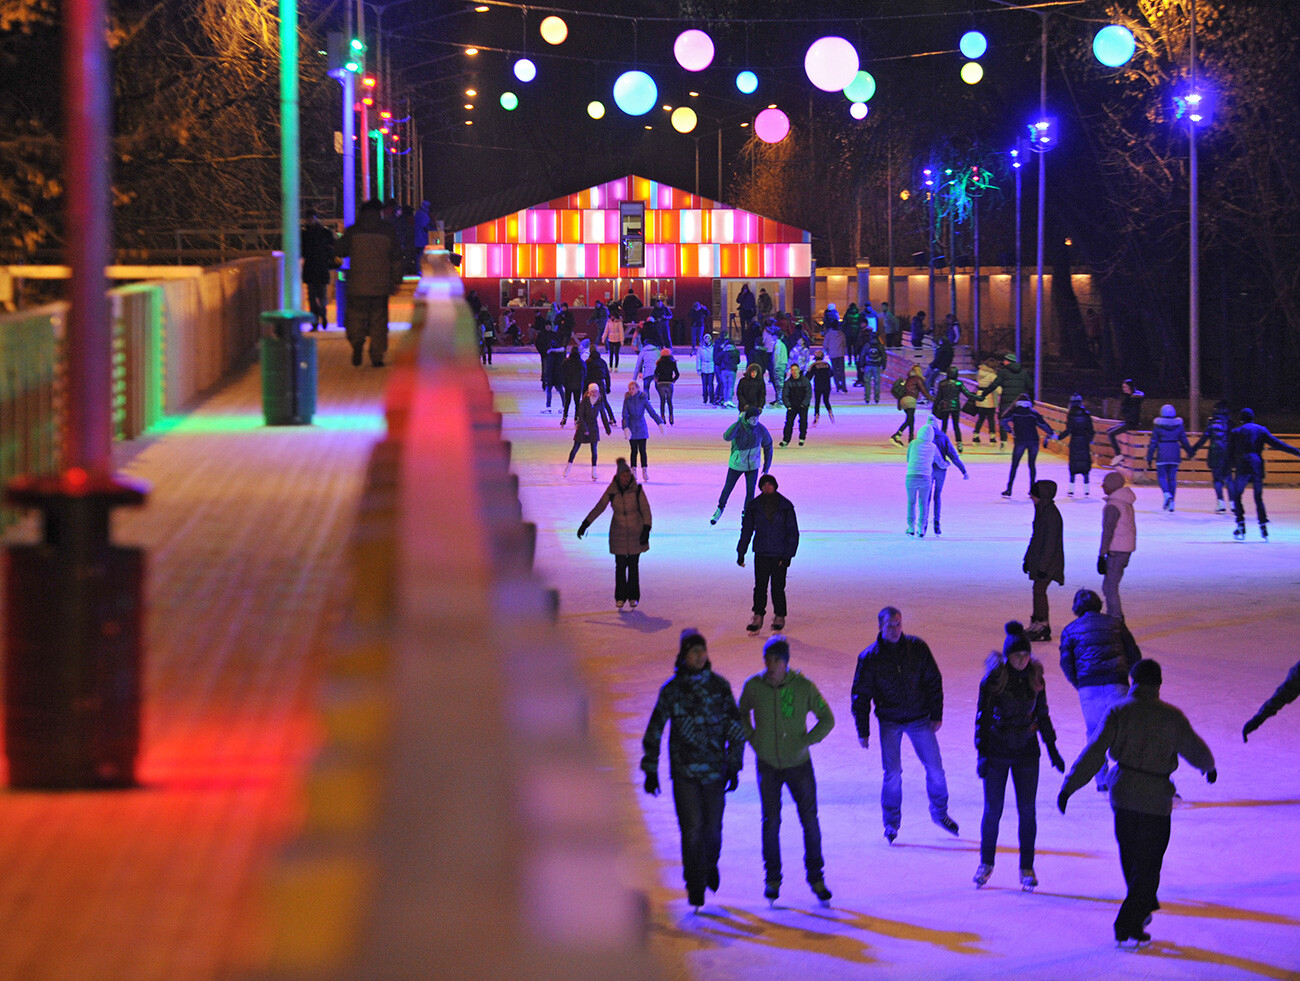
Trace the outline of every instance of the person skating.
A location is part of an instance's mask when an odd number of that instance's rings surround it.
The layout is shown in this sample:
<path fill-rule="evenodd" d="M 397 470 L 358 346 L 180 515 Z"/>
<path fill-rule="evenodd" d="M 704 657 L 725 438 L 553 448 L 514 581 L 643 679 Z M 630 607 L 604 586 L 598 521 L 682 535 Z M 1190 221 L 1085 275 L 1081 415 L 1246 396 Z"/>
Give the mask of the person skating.
<path fill-rule="evenodd" d="M 1300 661 L 1291 668 L 1283 682 L 1252 718 L 1245 723 L 1242 730 L 1243 742 L 1248 741 L 1249 734 L 1257 729 L 1269 718 L 1275 715 L 1280 709 L 1294 701 L 1300 694 Z"/>
<path fill-rule="evenodd" d="M 905 478 L 905 489 L 907 500 L 907 535 L 924 538 L 927 529 L 931 491 L 933 484 L 933 465 L 937 452 L 934 436 L 933 418 L 927 419 L 916 438 L 910 441 L 907 447 Z"/>
<path fill-rule="evenodd" d="M 737 388 L 736 376 L 740 353 L 730 337 L 724 333 L 720 339 L 715 342 L 714 362 L 717 375 L 714 400 L 717 405 L 726 408 L 734 407 Z"/>
<path fill-rule="evenodd" d="M 1016 354 L 1008 352 L 1003 357 L 1002 364 L 991 381 L 981 384 L 977 391 L 977 397 L 982 399 L 994 391 L 998 391 L 998 418 L 1005 416 L 1024 395 L 1028 395 L 1032 405 L 1032 379 L 1030 374 L 1020 363 Z M 1000 434 L 1001 443 L 1005 445 L 1006 435 L 1004 430 Z"/>
<path fill-rule="evenodd" d="M 607 506 L 613 508 L 609 533 L 609 551 L 615 558 L 615 596 L 616 608 L 621 611 L 626 601 L 635 610 L 640 600 L 639 573 L 639 556 L 648 550 L 652 519 L 652 514 L 648 498 L 625 459 L 619 458 L 616 462 L 616 475 L 598 502 L 583 520 L 576 535 L 580 540 Z"/>
<path fill-rule="evenodd" d="M 1084 405 L 1082 396 L 1076 393 L 1070 397 L 1068 412 L 1061 436 L 1062 440 L 1068 437 L 1068 456 L 1070 483 L 1067 496 L 1074 496 L 1075 475 L 1083 476 L 1084 496 L 1090 496 L 1090 474 L 1092 466 L 1092 443 L 1095 436 L 1095 430 L 1092 417 Z"/>
<path fill-rule="evenodd" d="M 941 536 L 941 497 L 949 467 L 955 465 L 961 472 L 964 480 L 969 480 L 969 474 L 952 442 L 944 432 L 931 428 L 935 445 L 932 476 L 932 509 L 934 533 Z"/>
<path fill-rule="evenodd" d="M 1267 540 L 1267 517 L 1263 497 L 1265 466 L 1262 453 L 1266 445 L 1300 457 L 1300 450 L 1276 438 L 1263 426 L 1254 422 L 1254 412 L 1249 408 L 1243 408 L 1238 415 L 1242 423 L 1229 433 L 1228 454 L 1234 474 L 1231 487 L 1236 525 L 1233 537 L 1240 541 L 1245 538 L 1244 495 L 1247 485 L 1252 486 L 1261 536 Z"/>
<path fill-rule="evenodd" d="M 936 384 L 938 380 L 946 377 L 952 364 L 954 352 L 953 342 L 946 336 L 938 339 L 932 361 L 924 376 L 924 381 L 927 393 L 934 393 L 936 389 Z"/>
<path fill-rule="evenodd" d="M 737 789 L 743 762 L 744 732 L 730 684 L 711 670 L 705 639 L 696 629 L 682 631 L 673 677 L 662 686 L 642 740 L 644 754 L 639 768 L 644 772 L 644 792 L 656 796 L 660 793 L 658 766 L 663 729 L 669 727 L 668 751 L 674 802 L 681 834 L 684 879 L 690 905 L 698 909 L 704 904 L 706 888 L 716 893 L 720 883 L 718 860 L 720 855 L 725 794 Z"/>
<path fill-rule="evenodd" d="M 799 446 L 804 445 L 807 436 L 808 422 L 808 413 L 812 397 L 812 388 L 808 379 L 803 376 L 798 365 L 794 363 L 790 369 L 790 375 L 783 389 L 782 396 L 786 410 L 786 416 L 781 447 L 787 446 L 791 440 L 796 418 L 799 426 Z"/>
<path fill-rule="evenodd" d="M 576 419 L 579 404 L 583 399 L 588 386 L 586 362 L 581 358 L 581 350 L 576 345 L 569 348 L 567 357 L 563 360 L 560 371 L 562 410 L 561 429 L 566 425 L 571 401 Z"/>
<path fill-rule="evenodd" d="M 757 361 L 753 361 L 748 364 L 745 374 L 740 380 L 736 390 L 737 406 L 742 414 L 750 408 L 762 409 L 766 404 L 766 387 L 762 376 L 763 368 Z"/>
<path fill-rule="evenodd" d="M 897 445 L 904 446 L 900 436 L 905 428 L 908 432 L 909 442 L 915 438 L 915 414 L 918 401 L 924 393 L 922 370 L 919 365 L 914 365 L 905 378 L 895 381 L 891 392 L 898 400 L 898 407 L 904 414 L 904 419 L 890 439 Z"/>
<path fill-rule="evenodd" d="M 728 499 L 738 479 L 743 475 L 746 485 L 746 506 L 753 497 L 760 464 L 763 475 L 767 473 L 771 465 L 773 449 L 770 433 L 758 420 L 761 410 L 758 406 L 751 406 L 724 432 L 723 439 L 729 441 L 731 445 L 728 471 L 716 510 L 709 521 L 715 525 L 724 511 Z"/>
<path fill-rule="evenodd" d="M 791 359 L 791 343 L 782 333 L 775 320 L 766 321 L 764 336 L 764 348 L 767 353 L 767 360 L 773 392 L 771 402 L 773 406 L 782 404 L 782 390 Z"/>
<path fill-rule="evenodd" d="M 1098 571 L 1103 577 L 1102 592 L 1105 599 L 1106 613 L 1123 621 L 1124 617 L 1119 586 L 1136 545 L 1135 493 L 1127 485 L 1123 474 L 1113 470 L 1103 479 L 1104 505 L 1102 515 L 1102 530 L 1098 561 Z"/>
<path fill-rule="evenodd" d="M 544 332 L 548 340 L 548 347 L 546 357 L 547 369 L 544 373 L 544 384 L 546 392 L 546 413 L 551 412 L 553 390 L 558 390 L 563 401 L 565 392 L 564 375 L 564 367 L 568 348 L 558 332 L 553 329 L 548 329 Z"/>
<path fill-rule="evenodd" d="M 824 352 L 818 349 L 811 366 L 810 375 L 814 399 L 813 416 L 813 425 L 818 424 L 821 406 L 824 404 L 829 419 L 833 422 L 834 417 L 830 402 L 831 389 L 833 377 L 831 366 L 826 362 Z"/>
<path fill-rule="evenodd" d="M 999 441 L 997 429 L 997 408 L 1000 398 L 1000 389 L 997 385 L 998 368 L 993 358 L 989 358 L 980 364 L 977 375 L 976 386 L 976 419 L 972 432 L 972 442 L 978 445 L 981 441 L 980 432 L 982 426 L 987 426 L 987 432 L 991 446 L 997 446 Z"/>
<path fill-rule="evenodd" d="M 1022 889 L 1031 890 L 1038 885 L 1034 864 L 1036 837 L 1036 797 L 1040 765 L 1040 738 L 1053 767 L 1063 773 L 1065 764 L 1056 746 L 1056 736 L 1048 712 L 1043 665 L 1032 656 L 1031 644 L 1018 620 L 1007 622 L 1002 650 L 992 652 L 979 688 L 975 722 L 976 773 L 983 783 L 984 807 L 981 824 L 980 861 L 973 880 L 978 888 L 986 884 L 993 871 L 1000 820 L 1003 812 L 1008 774 L 1014 784 L 1018 817 L 1019 875 Z"/>
<path fill-rule="evenodd" d="M 636 381 L 631 381 L 623 400 L 621 411 L 621 425 L 625 438 L 629 440 L 630 446 L 631 467 L 635 470 L 638 454 L 641 461 L 641 480 L 648 483 L 648 461 L 646 451 L 648 436 L 648 427 L 645 420 L 647 412 L 654 420 L 663 434 L 663 419 L 655 410 L 648 396 L 641 391 Z"/>
<path fill-rule="evenodd" d="M 860 334 L 861 341 L 858 356 L 858 366 L 864 392 L 864 404 L 878 404 L 880 400 L 880 386 L 881 376 L 887 360 L 887 355 L 883 339 L 878 332 L 863 330 Z"/>
<path fill-rule="evenodd" d="M 597 470 L 599 431 L 601 420 L 601 414 L 598 404 L 602 397 L 599 387 L 595 382 L 588 386 L 587 395 L 579 399 L 575 411 L 575 428 L 573 444 L 562 476 L 568 476 L 571 466 L 580 446 L 584 443 L 590 444 L 592 481 L 598 480 Z M 612 433 L 612 428 L 606 423 L 606 434 Z"/>
<path fill-rule="evenodd" d="M 1093 590 L 1081 589 L 1075 593 L 1072 610 L 1076 618 L 1063 629 L 1060 636 L 1060 665 L 1063 673 L 1078 693 L 1088 738 L 1095 738 L 1109 709 L 1127 696 L 1129 671 L 1141 657 L 1139 647 L 1122 619 L 1102 612 L 1102 600 Z M 1107 791 L 1112 778 L 1114 768 L 1104 762 L 1096 776 L 1097 791 Z"/>
<path fill-rule="evenodd" d="M 960 832 L 957 823 L 948 815 L 948 791 L 936 734 L 942 724 L 943 706 L 942 674 L 927 644 L 918 637 L 902 634 L 902 614 L 896 607 L 886 606 L 878 614 L 879 633 L 876 642 L 859 654 L 851 691 L 851 706 L 860 745 L 868 749 L 872 706 L 874 702 L 880 737 L 883 774 L 881 796 L 884 836 L 892 845 L 901 825 L 901 740 L 906 733 L 926 773 L 926 785 L 931 821 L 955 837 Z"/>
<path fill-rule="evenodd" d="M 661 355 L 662 349 L 655 338 L 643 335 L 642 347 L 638 355 L 634 372 L 634 380 L 639 381 L 648 395 L 651 390 L 656 365 Z"/>
<path fill-rule="evenodd" d="M 1048 440 L 1055 438 L 1055 434 L 1042 416 L 1034 407 L 1031 398 L 1022 395 L 1010 413 L 1002 417 L 1001 430 L 1013 433 L 1013 448 L 1006 488 L 1001 496 L 1011 498 L 1014 480 L 1022 455 L 1027 455 L 1027 465 L 1031 489 L 1036 480 L 1036 460 L 1039 448 L 1039 431 L 1043 432 Z"/>
<path fill-rule="evenodd" d="M 701 379 L 702 401 L 706 406 L 715 403 L 714 388 L 715 365 L 713 339 L 712 334 L 706 331 L 701 337 L 701 341 L 695 353 L 696 361 L 696 369 Z"/>
<path fill-rule="evenodd" d="M 960 427 L 960 421 L 963 399 L 973 398 L 973 394 L 960 379 L 958 369 L 954 367 L 949 367 L 944 378 L 938 384 L 933 405 L 933 415 L 939 422 L 939 431 L 946 434 L 948 423 L 952 423 L 953 435 L 958 451 L 962 450 L 962 439 Z"/>
<path fill-rule="evenodd" d="M 913 356 L 918 360 L 921 356 L 923 340 L 928 331 L 925 311 L 918 311 L 911 321 L 910 340 L 913 351 Z"/>
<path fill-rule="evenodd" d="M 609 426 L 613 426 L 615 419 L 612 408 L 609 403 L 609 396 L 612 391 L 612 375 L 596 344 L 588 344 L 579 352 L 586 365 L 586 381 L 597 383 L 601 389 L 601 398 L 598 404 L 602 418 Z"/>
<path fill-rule="evenodd" d="M 848 340 L 837 319 L 832 319 L 831 315 L 834 311 L 834 304 L 828 307 L 823 324 L 823 350 L 832 372 L 836 390 L 846 393 L 845 362 L 848 350 Z"/>
<path fill-rule="evenodd" d="M 1149 468 L 1154 460 L 1156 464 L 1158 482 L 1164 496 L 1163 509 L 1174 512 L 1179 467 L 1184 451 L 1190 459 L 1192 452 L 1183 423 L 1172 404 L 1165 404 L 1153 424 L 1146 457 L 1146 464 Z"/>
<path fill-rule="evenodd" d="M 738 703 L 744 735 L 754 750 L 762 815 L 761 838 L 765 876 L 764 897 L 773 902 L 778 898 L 783 878 L 779 836 L 783 786 L 790 789 L 803 831 L 805 873 L 810 889 L 823 904 L 833 897 L 824 880 L 824 864 L 817 808 L 815 776 L 809 748 L 825 739 L 834 726 L 833 713 L 813 682 L 800 672 L 789 668 L 790 652 L 787 638 L 776 634 L 763 645 L 764 671 L 746 680 Z M 818 720 L 811 731 L 806 727 L 809 713 Z"/>
<path fill-rule="evenodd" d="M 1114 937 L 1121 944 L 1129 940 L 1147 944 L 1152 937 L 1144 930 L 1153 913 L 1160 908 L 1157 896 L 1163 858 L 1169 842 L 1174 785 L 1170 779 L 1180 756 L 1205 775 L 1210 785 L 1217 781 L 1214 756 L 1180 709 L 1160 699 L 1162 667 L 1152 659 L 1142 659 L 1130 671 L 1132 686 L 1128 697 L 1108 712 L 1098 735 L 1089 742 L 1068 773 L 1058 797 L 1058 807 L 1064 815 L 1070 795 L 1087 783 L 1105 762 L 1107 753 L 1117 761 L 1116 774 L 1109 791 L 1121 864 L 1128 891 L 1114 922 Z"/>
<path fill-rule="evenodd" d="M 752 634 L 761 630 L 766 612 L 769 583 L 774 616 L 771 629 L 778 631 L 784 629 L 787 613 L 785 586 L 787 571 L 797 551 L 799 539 L 797 517 L 792 501 L 778 493 L 777 478 L 765 473 L 759 480 L 760 493 L 746 503 L 742 518 L 737 564 L 742 567 L 752 539 L 755 583 L 753 593 L 752 618 L 746 629 Z"/>
<path fill-rule="evenodd" d="M 1047 596 L 1048 586 L 1053 580 L 1064 586 L 1063 524 L 1059 510 L 1053 501 L 1057 488 L 1056 482 L 1049 480 L 1040 480 L 1031 485 L 1030 496 L 1035 506 L 1031 538 L 1021 566 L 1033 583 L 1033 610 L 1030 627 L 1026 631 L 1026 636 L 1033 641 L 1051 641 L 1049 606 Z"/>
<path fill-rule="evenodd" d="M 1216 500 L 1216 513 L 1226 512 L 1231 478 L 1228 450 L 1228 438 L 1232 428 L 1227 402 L 1221 399 L 1216 405 L 1214 413 L 1206 425 L 1205 431 L 1191 447 L 1191 456 L 1195 456 L 1202 446 L 1208 444 L 1207 453 L 1207 466 L 1211 474 Z"/>
<path fill-rule="evenodd" d="M 656 389 L 660 399 L 660 412 L 667 420 L 669 424 L 673 425 L 675 421 L 673 403 L 674 384 L 680 377 L 680 371 L 670 348 L 662 348 L 654 369 L 654 377 Z"/>
<path fill-rule="evenodd" d="M 616 304 L 613 309 L 607 310 L 607 319 L 600 337 L 601 342 L 605 344 L 611 369 L 616 370 L 619 365 L 621 350 L 625 335 L 623 322 L 621 314 L 621 308 Z"/>
<path fill-rule="evenodd" d="M 1119 412 L 1121 421 L 1106 431 L 1115 455 L 1112 461 L 1112 466 L 1119 466 L 1125 462 L 1125 456 L 1118 442 L 1118 436 L 1124 432 L 1135 431 L 1140 428 L 1141 406 L 1145 393 L 1136 389 L 1132 379 L 1125 379 L 1121 386 L 1122 397 Z"/>

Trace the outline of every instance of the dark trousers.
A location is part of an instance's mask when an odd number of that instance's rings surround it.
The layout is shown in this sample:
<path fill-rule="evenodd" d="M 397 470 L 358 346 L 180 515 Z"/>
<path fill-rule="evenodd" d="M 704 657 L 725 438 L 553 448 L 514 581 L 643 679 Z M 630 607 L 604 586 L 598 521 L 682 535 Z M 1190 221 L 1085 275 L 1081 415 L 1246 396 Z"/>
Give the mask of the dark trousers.
<path fill-rule="evenodd" d="M 722 823 L 725 801 L 725 784 L 721 780 L 706 784 L 686 779 L 673 779 L 673 795 L 680 829 L 684 880 L 689 893 L 703 895 L 709 872 L 717 867 L 722 841 Z"/>
<path fill-rule="evenodd" d="M 642 468 L 648 467 L 646 451 L 647 438 L 634 439 L 629 439 L 630 445 L 630 466 L 635 468 L 637 464 L 637 458 L 639 453 Z"/>
<path fill-rule="evenodd" d="M 1033 592 L 1032 619 L 1044 623 L 1050 623 L 1050 615 L 1047 594 L 1048 585 L 1052 581 L 1046 576 L 1041 575 L 1033 577 Z"/>
<path fill-rule="evenodd" d="M 546 357 L 546 365 L 543 371 L 543 386 L 546 392 L 546 407 L 551 408 L 552 390 L 564 391 L 561 381 L 561 369 L 564 359 L 562 354 L 553 355 L 548 353 Z"/>
<path fill-rule="evenodd" d="M 973 429 L 973 434 L 978 435 L 983 424 L 987 423 L 988 433 L 992 441 L 997 441 L 996 420 L 996 408 L 992 406 L 987 407 L 976 407 L 976 414 L 977 417 Z"/>
<path fill-rule="evenodd" d="M 766 882 L 779 884 L 782 880 L 779 834 L 781 819 L 782 787 L 787 786 L 795 803 L 803 831 L 806 878 L 810 884 L 823 879 L 823 861 L 820 826 L 818 821 L 815 778 L 811 759 L 798 766 L 780 769 L 758 760 L 757 766 L 762 818 L 761 823 L 762 849 Z"/>
<path fill-rule="evenodd" d="M 619 365 L 621 346 L 621 342 L 608 342 L 607 347 L 607 351 L 610 361 L 611 367 L 617 369 Z"/>
<path fill-rule="evenodd" d="M 1238 473 L 1231 479 L 1230 490 L 1236 521 L 1244 523 L 1245 518 L 1244 495 L 1248 485 L 1253 488 L 1254 498 L 1258 520 L 1261 525 L 1266 524 L 1268 519 L 1263 497 L 1263 475 L 1256 470 L 1249 473 Z"/>
<path fill-rule="evenodd" d="M 1160 908 L 1157 897 L 1161 870 L 1171 831 L 1171 818 L 1167 815 L 1154 815 L 1118 808 L 1114 811 L 1114 824 L 1122 868 L 1128 891 L 1114 923 L 1116 939 L 1126 939 L 1141 931 L 1145 918 Z"/>
<path fill-rule="evenodd" d="M 915 437 L 915 407 L 901 409 L 904 413 L 904 420 L 893 435 L 898 436 L 907 428 L 909 442 Z"/>
<path fill-rule="evenodd" d="M 598 443 L 593 441 L 589 443 L 591 452 L 591 464 L 594 469 L 597 466 L 598 452 Z M 575 458 L 579 448 L 582 444 L 581 440 L 575 437 L 567 462 L 572 463 Z"/>
<path fill-rule="evenodd" d="M 567 419 L 570 407 L 570 403 L 572 400 L 576 419 L 577 409 L 577 401 L 583 397 L 582 391 L 572 391 L 567 388 L 561 388 L 562 410 L 562 423 Z"/>
<path fill-rule="evenodd" d="M 630 600 L 636 602 L 640 601 L 639 577 L 639 553 L 629 555 L 615 555 L 615 597 L 616 601 Z"/>
<path fill-rule="evenodd" d="M 1013 761 L 1006 759 L 989 758 L 985 759 L 986 773 L 984 780 L 984 809 L 981 825 L 980 862 L 989 865 L 994 864 L 1000 821 L 1004 807 L 1007 778 L 1010 773 L 1015 791 L 1019 829 L 1020 869 L 1033 869 L 1036 835 L 1036 814 L 1035 803 L 1039 774 L 1039 758 L 1035 757 L 1029 760 Z"/>
<path fill-rule="evenodd" d="M 727 476 L 724 481 L 724 486 L 719 499 L 719 507 L 724 508 L 739 478 L 743 475 L 746 483 L 746 494 L 745 501 L 746 507 L 754 496 L 758 474 L 757 470 L 740 471 L 729 467 Z"/>
<path fill-rule="evenodd" d="M 369 354 L 373 364 L 382 363 L 387 348 L 389 327 L 388 318 L 389 296 L 359 296 L 348 293 L 345 311 L 345 330 L 347 338 L 355 351 L 360 351 L 369 338 Z"/>
<path fill-rule="evenodd" d="M 492 363 L 492 355 L 494 339 L 484 338 L 481 347 L 481 362 L 491 366 Z"/>
<path fill-rule="evenodd" d="M 796 418 L 799 423 L 799 437 L 801 441 L 806 439 L 808 424 L 808 407 L 805 405 L 799 408 L 789 407 L 787 411 L 783 436 L 784 442 L 788 443 L 791 439 Z"/>
<path fill-rule="evenodd" d="M 1027 463 L 1031 490 L 1036 478 L 1036 459 L 1039 448 L 1036 438 L 1033 442 L 1024 443 L 1014 442 L 1007 485 L 1007 491 L 1011 490 L 1020 461 L 1022 456 L 1027 455 Z"/>
<path fill-rule="evenodd" d="M 707 373 L 701 373 L 702 397 L 703 403 L 708 404 L 714 401 L 714 397 L 713 389 L 714 387 L 714 375 L 711 371 Z"/>
<path fill-rule="evenodd" d="M 1122 451 L 1117 438 L 1122 433 L 1130 431 L 1130 428 L 1127 423 L 1121 423 L 1108 429 L 1106 434 L 1116 455 L 1120 455 Z"/>
<path fill-rule="evenodd" d="M 821 407 L 824 403 L 828 416 L 834 416 L 830 404 L 830 390 L 825 390 L 819 391 L 815 390 L 814 395 L 814 419 L 819 418 Z"/>
<path fill-rule="evenodd" d="M 949 422 L 952 424 L 954 442 L 960 447 L 962 442 L 962 437 L 960 427 L 960 412 L 954 412 L 940 417 L 940 431 L 946 433 Z"/>
<path fill-rule="evenodd" d="M 674 382 L 655 382 L 660 402 L 660 413 L 671 425 L 674 421 L 673 394 L 674 388 Z"/>
<path fill-rule="evenodd" d="M 843 392 L 847 392 L 845 372 L 845 357 L 831 358 L 832 372 L 837 390 Z"/>
<path fill-rule="evenodd" d="M 1163 493 L 1167 494 L 1172 498 L 1176 495 L 1179 464 L 1157 464 L 1156 468 L 1157 472 L 1158 485 Z"/>
<path fill-rule="evenodd" d="M 932 509 L 933 523 L 936 533 L 940 533 L 941 523 L 941 495 L 946 479 L 948 468 L 935 466 L 932 470 Z"/>
<path fill-rule="evenodd" d="M 321 282 L 317 283 L 307 283 L 306 287 L 309 309 L 313 316 L 313 328 L 327 326 L 327 301 L 326 297 L 328 282 Z"/>
<path fill-rule="evenodd" d="M 754 554 L 753 558 L 755 581 L 753 596 L 753 613 L 761 615 L 765 614 L 766 610 L 769 582 L 774 616 L 784 618 L 787 613 L 785 586 L 788 567 L 780 557 Z"/>

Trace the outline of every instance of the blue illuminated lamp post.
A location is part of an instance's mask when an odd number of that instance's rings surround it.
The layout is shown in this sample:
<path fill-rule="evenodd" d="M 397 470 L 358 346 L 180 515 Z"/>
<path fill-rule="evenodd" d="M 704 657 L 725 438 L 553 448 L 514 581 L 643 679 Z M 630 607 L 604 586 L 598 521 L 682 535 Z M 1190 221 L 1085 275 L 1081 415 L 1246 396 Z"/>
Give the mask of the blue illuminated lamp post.
<path fill-rule="evenodd" d="M 1010 151 L 1015 178 L 1015 351 L 1018 361 L 1021 357 L 1023 310 L 1022 257 L 1022 175 L 1023 161 L 1022 142 L 1018 141 L 1017 147 Z"/>
<path fill-rule="evenodd" d="M 1188 96 L 1189 164 L 1189 399 L 1188 424 L 1192 432 L 1200 430 L 1200 347 L 1199 326 L 1200 308 L 1199 285 L 1198 184 L 1198 164 L 1196 130 L 1204 117 L 1204 107 L 1196 82 L 1196 3 L 1192 0 L 1190 9 L 1189 92 Z"/>

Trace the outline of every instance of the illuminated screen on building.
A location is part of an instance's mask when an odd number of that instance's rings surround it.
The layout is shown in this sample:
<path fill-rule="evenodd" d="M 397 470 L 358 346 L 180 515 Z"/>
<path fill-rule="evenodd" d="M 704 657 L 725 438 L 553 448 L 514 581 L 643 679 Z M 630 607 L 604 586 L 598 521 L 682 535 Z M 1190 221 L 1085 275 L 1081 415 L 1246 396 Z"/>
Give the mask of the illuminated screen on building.
<path fill-rule="evenodd" d="M 640 268 L 645 266 L 645 201 L 623 201 L 619 203 L 620 221 L 620 265 L 625 268 Z"/>

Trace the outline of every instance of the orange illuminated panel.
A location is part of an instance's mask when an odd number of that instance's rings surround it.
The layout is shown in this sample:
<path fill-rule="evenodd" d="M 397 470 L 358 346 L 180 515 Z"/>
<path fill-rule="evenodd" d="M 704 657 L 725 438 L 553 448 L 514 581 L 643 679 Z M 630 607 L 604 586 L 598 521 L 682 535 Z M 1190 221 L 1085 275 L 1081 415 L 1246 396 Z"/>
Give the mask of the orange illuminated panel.
<path fill-rule="evenodd" d="M 714 241 L 713 233 L 715 218 L 718 212 L 710 209 L 701 211 L 701 228 L 699 241 L 703 243 L 710 243 Z"/>
<path fill-rule="evenodd" d="M 698 267 L 698 249 L 693 245 L 681 245 L 677 247 L 679 275 L 688 278 L 695 278 L 699 276 Z"/>
<path fill-rule="evenodd" d="M 720 259 L 720 269 L 718 275 L 723 278 L 734 278 L 743 275 L 740 271 L 740 262 L 739 247 L 732 244 L 724 244 L 717 246 Z"/>
<path fill-rule="evenodd" d="M 564 210 L 557 213 L 560 234 L 559 241 L 565 244 L 576 244 L 582 241 L 582 212 L 578 210 Z"/>
<path fill-rule="evenodd" d="M 681 241 L 680 234 L 680 212 L 675 210 L 657 212 L 659 218 L 658 241 L 665 243 L 677 243 Z"/>
<path fill-rule="evenodd" d="M 654 210 L 647 209 L 645 212 L 644 231 L 644 241 L 647 245 L 660 242 L 659 228 L 661 212 Z"/>
<path fill-rule="evenodd" d="M 613 278 L 619 276 L 619 248 L 618 243 L 604 244 L 598 246 L 599 252 L 598 275 L 603 278 Z"/>
<path fill-rule="evenodd" d="M 742 276 L 747 277 L 756 277 L 760 275 L 761 263 L 761 245 L 754 243 L 749 243 L 739 246 Z"/>
<path fill-rule="evenodd" d="M 553 278 L 557 276 L 557 247 L 552 244 L 540 244 L 535 246 L 534 257 L 534 276 L 540 278 Z"/>
<path fill-rule="evenodd" d="M 625 200 L 642 201 L 649 201 L 652 189 L 652 182 L 648 179 L 637 177 L 632 177 L 628 179 L 629 185 L 629 193 Z"/>
<path fill-rule="evenodd" d="M 502 241 L 510 243 L 516 243 L 519 241 L 520 227 L 520 213 L 508 215 L 505 219 L 506 228 Z"/>
<path fill-rule="evenodd" d="M 515 259 L 515 266 L 513 274 L 516 278 L 531 278 L 535 276 L 534 247 L 526 244 L 514 245 Z"/>

